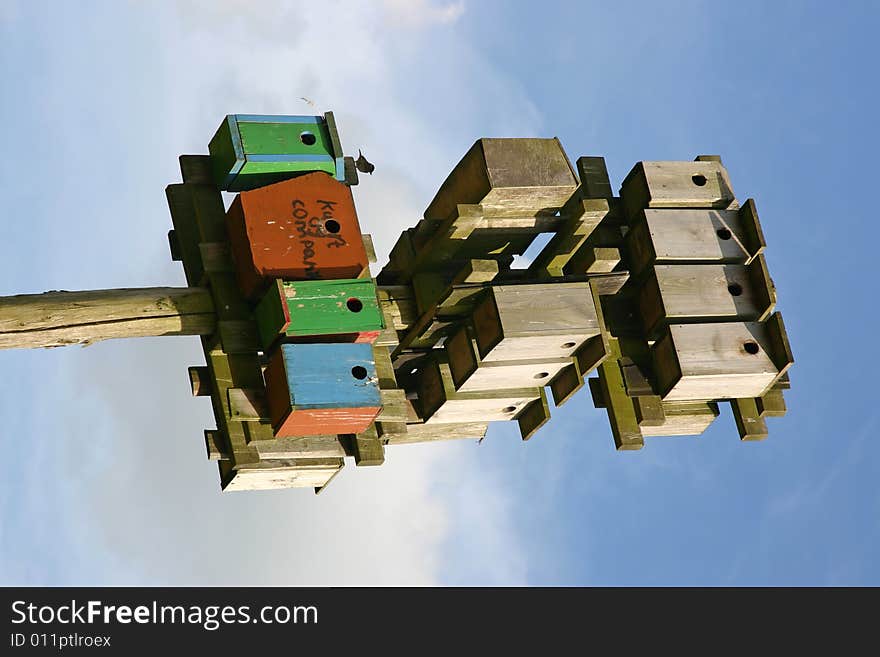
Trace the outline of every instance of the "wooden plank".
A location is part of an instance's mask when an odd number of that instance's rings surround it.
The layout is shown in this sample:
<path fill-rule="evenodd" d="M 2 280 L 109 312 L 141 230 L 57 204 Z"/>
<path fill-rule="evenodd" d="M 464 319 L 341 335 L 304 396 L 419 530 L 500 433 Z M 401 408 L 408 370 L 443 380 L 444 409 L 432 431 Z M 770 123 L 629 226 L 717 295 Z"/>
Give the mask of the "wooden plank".
<path fill-rule="evenodd" d="M 346 185 L 355 186 L 359 184 L 359 178 L 354 157 L 345 156 L 343 159 L 344 175 L 344 181 Z"/>
<path fill-rule="evenodd" d="M 758 413 L 761 417 L 781 417 L 785 416 L 787 411 L 782 388 L 774 386 L 763 395 L 755 400 Z"/>
<path fill-rule="evenodd" d="M 205 430 L 204 435 L 208 460 L 216 461 L 225 460 L 229 460 L 228 447 L 221 431 L 217 430 Z"/>
<path fill-rule="evenodd" d="M 655 265 L 640 289 L 638 302 L 645 336 L 655 336 L 668 323 L 706 323 L 716 321 L 760 321 L 768 316 L 776 303 L 776 295 L 768 276 L 763 256 L 759 256 L 752 265 L 717 265 L 697 264 Z"/>
<path fill-rule="evenodd" d="M 324 435 L 282 438 L 260 441 L 254 443 L 257 451 L 262 459 L 288 459 L 311 458 L 343 458 L 347 455 L 338 435 L 332 435 Z"/>
<path fill-rule="evenodd" d="M 485 286 L 480 283 L 466 283 L 466 281 L 477 279 L 484 279 L 493 275 L 494 267 L 489 266 L 485 261 L 471 261 L 463 263 L 442 293 L 436 299 L 433 305 L 425 310 L 409 329 L 392 353 L 392 358 L 396 358 L 403 350 L 419 341 L 434 323 L 435 316 L 442 313 L 462 312 L 476 302 Z M 464 308 L 452 308 L 447 304 L 447 300 L 456 306 L 464 306 Z M 433 346 L 435 340 L 431 340 L 429 346 Z"/>
<path fill-rule="evenodd" d="M 630 279 L 630 273 L 627 271 L 619 271 L 606 274 L 591 274 L 589 278 L 590 282 L 594 285 L 598 294 L 602 296 L 612 296 L 618 294 L 624 285 Z"/>
<path fill-rule="evenodd" d="M 590 274 L 597 273 L 607 273 L 612 271 L 620 262 L 621 258 L 619 249 L 610 247 L 593 247 L 588 251 L 588 255 L 583 263 L 585 267 L 585 272 Z"/>
<path fill-rule="evenodd" d="M 92 343 L 102 340 L 117 338 L 171 335 L 207 335 L 215 329 L 215 319 L 210 294 L 204 288 L 143 288 L 69 292 L 54 291 L 41 294 L 21 295 L 0 298 L 0 349 L 50 347 Z"/>
<path fill-rule="evenodd" d="M 376 292 L 387 323 L 397 330 L 406 330 L 418 319 L 419 315 L 412 288 L 408 285 L 396 285 L 394 286 L 379 286 Z"/>
<path fill-rule="evenodd" d="M 214 185 L 211 159 L 211 155 L 182 155 L 178 157 L 183 182 L 188 183 Z"/>
<path fill-rule="evenodd" d="M 703 433 L 719 415 L 718 403 L 712 401 L 695 401 L 691 402 L 661 402 L 664 420 L 661 424 L 654 426 L 644 425 L 640 426 L 643 436 L 666 436 L 699 435 Z"/>
<path fill-rule="evenodd" d="M 511 361 L 496 361 L 482 362 L 476 370 L 457 388 L 461 392 L 470 392 L 528 388 L 547 386 L 565 368 L 569 367 L 572 362 L 572 357 L 559 357 L 554 359 L 546 358 L 542 359 Z"/>
<path fill-rule="evenodd" d="M 738 432 L 742 441 L 757 441 L 765 439 L 768 435 L 766 424 L 764 420 L 759 413 L 754 398 L 747 399 L 731 399 L 730 402 Z"/>
<path fill-rule="evenodd" d="M 388 445 L 410 444 L 463 439 L 481 439 L 485 436 L 488 426 L 484 421 L 458 424 L 408 424 L 406 433 L 381 433 L 383 424 L 379 424 L 380 436 Z"/>
<path fill-rule="evenodd" d="M 408 409 L 406 395 L 404 389 L 381 389 L 380 394 L 382 409 L 376 417 L 376 421 L 389 422 L 406 422 L 408 415 Z"/>
<path fill-rule="evenodd" d="M 214 310 L 209 291 L 203 288 L 148 287 L 84 291 L 54 291 L 37 294 L 0 297 L 0 333 L 54 329 L 72 326 L 135 320 L 142 318 L 184 318 L 189 315 L 196 316 L 212 315 Z"/>
<path fill-rule="evenodd" d="M 598 368 L 602 396 L 609 419 L 616 448 L 620 450 L 635 450 L 640 449 L 645 445 L 631 398 L 627 396 L 621 372 L 617 362 L 620 352 L 617 340 L 612 338 L 609 342 L 610 350 L 610 356 Z"/>
<path fill-rule="evenodd" d="M 559 213 L 566 219 L 544 248 L 535 258 L 528 270 L 530 277 L 560 277 L 564 275 L 566 266 L 597 227 L 611 211 L 608 199 L 597 199 L 583 198 L 582 192 L 572 196 Z"/>
<path fill-rule="evenodd" d="M 321 484 L 314 487 L 314 493 L 317 495 L 321 494 L 339 474 L 342 470 L 341 468 L 337 470 L 328 478 Z M 349 184 L 348 180 L 348 176 L 346 173 L 346 184 Z"/>
<path fill-rule="evenodd" d="M 777 380 L 785 374 L 794 363 L 794 359 L 781 313 L 777 311 L 761 326 L 765 328 L 767 339 L 767 343 L 766 347 L 778 371 Z"/>
<path fill-rule="evenodd" d="M 204 269 L 206 273 L 235 272 L 235 267 L 231 255 L 229 242 L 200 242 L 199 249 Z"/>
<path fill-rule="evenodd" d="M 609 199 L 614 196 L 604 158 L 597 156 L 580 156 L 576 162 L 576 167 L 581 184 L 581 191 L 584 198 L 589 199 Z"/>
<path fill-rule="evenodd" d="M 580 372 L 575 359 L 572 359 L 571 364 L 561 369 L 551 381 L 549 385 L 555 406 L 559 407 L 565 403 L 583 386 L 584 380 L 582 373 Z"/>
<path fill-rule="evenodd" d="M 222 482 L 224 491 L 263 490 L 304 487 L 313 488 L 320 488 L 326 485 L 329 481 L 344 465 L 343 459 L 328 458 L 324 459 L 316 458 L 314 459 L 285 459 L 274 461 L 265 461 L 241 466 L 230 472 L 231 477 Z"/>
<path fill-rule="evenodd" d="M 250 319 L 228 320 L 219 321 L 217 325 L 218 333 L 220 337 L 223 351 L 229 354 L 255 354 L 260 347 L 257 323 Z"/>
<path fill-rule="evenodd" d="M 778 377 L 779 371 L 768 352 L 770 342 L 766 324 L 733 322 L 714 324 L 672 324 L 653 347 L 653 363 L 659 391 L 664 401 L 744 398 L 760 396 Z"/>
<path fill-rule="evenodd" d="M 540 428 L 550 420 L 550 411 L 545 392 L 542 388 L 540 391 L 540 398 L 527 405 L 519 414 L 517 420 L 521 435 L 523 441 L 529 440 Z"/>
<path fill-rule="evenodd" d="M 449 365 L 453 383 L 456 389 L 464 385 L 477 369 L 479 362 L 467 326 L 464 322 L 454 333 L 447 338 L 444 344 L 444 348 Z"/>
<path fill-rule="evenodd" d="M 373 342 L 385 325 L 377 300 L 375 284 L 369 279 L 343 279 L 323 281 L 300 281 L 284 282 L 277 280 L 257 305 L 255 312 L 261 343 L 266 349 L 281 336 L 300 337 L 338 336 L 334 341 L 345 342 Z"/>
<path fill-rule="evenodd" d="M 727 209 L 736 200 L 726 170 L 720 162 L 693 162 L 663 161 L 659 162 L 639 162 L 623 181 L 620 194 L 628 217 L 635 218 L 644 208 L 686 208 L 691 207 Z"/>
<path fill-rule="evenodd" d="M 718 264 L 748 264 L 757 253 L 752 253 L 747 231 L 741 217 L 742 212 L 711 209 L 647 209 L 641 212 L 624 239 L 629 256 L 628 265 L 637 273 L 650 266 L 657 264 L 678 264 L 695 263 Z"/>
<path fill-rule="evenodd" d="M 479 356 L 485 361 L 519 360 L 534 358 L 540 355 L 555 357 L 572 355 L 581 344 L 600 332 L 595 308 L 587 283 L 556 283 L 552 284 L 493 286 L 483 302 L 474 310 L 473 321 Z"/>
<path fill-rule="evenodd" d="M 634 411 L 642 434 L 646 435 L 644 431 L 644 427 L 655 427 L 664 425 L 666 421 L 665 412 L 660 397 L 655 395 L 646 395 L 633 398 Z"/>
<path fill-rule="evenodd" d="M 377 434 L 375 426 L 370 426 L 366 431 L 352 436 L 352 442 L 354 449 L 354 457 L 357 466 L 379 466 L 384 464 L 385 458 L 383 444 Z"/>
<path fill-rule="evenodd" d="M 373 264 L 377 262 L 377 258 L 375 249 L 373 241 L 371 234 L 364 233 L 361 236 L 367 256 L 368 262 Z"/>
<path fill-rule="evenodd" d="M 204 273 L 199 247 L 200 239 L 190 190 L 188 185 L 182 184 L 173 184 L 166 187 L 166 196 L 174 228 L 175 236 L 179 246 L 187 282 L 191 286 L 196 286 L 201 284 Z"/>
<path fill-rule="evenodd" d="M 213 388 L 210 376 L 210 372 L 208 366 L 192 366 L 188 368 L 188 372 L 191 384 L 192 395 L 195 397 L 204 396 L 210 396 Z"/>
<path fill-rule="evenodd" d="M 588 382 L 592 400 L 595 408 L 606 408 L 607 404 L 604 395 L 603 389 L 599 378 L 590 378 L 586 380 Z"/>
<path fill-rule="evenodd" d="M 752 258 L 763 252 L 766 247 L 766 243 L 758 215 L 754 199 L 748 199 L 738 211 L 738 217 L 744 236 L 744 244 Z"/>
<path fill-rule="evenodd" d="M 216 348 L 216 336 L 203 338 L 203 348 L 213 384 L 213 388 L 211 397 L 215 420 L 219 429 L 227 440 L 230 453 L 230 467 L 234 468 L 240 465 L 259 462 L 259 455 L 249 443 L 256 440 L 273 439 L 272 427 L 265 424 L 232 420 L 227 389 L 235 387 L 250 387 L 257 388 L 262 385 L 262 374 L 255 355 L 229 355 Z"/>
<path fill-rule="evenodd" d="M 426 219 L 442 221 L 451 215 L 457 204 L 481 204 L 494 216 L 522 216 L 561 207 L 578 185 L 571 165 L 558 139 L 481 139 L 476 141 L 446 179 L 424 213 Z"/>
<path fill-rule="evenodd" d="M 230 417 L 239 421 L 258 422 L 266 423 L 271 422 L 265 390 L 261 388 L 244 389 L 238 388 L 228 388 L 227 393 L 229 401 Z"/>
<path fill-rule="evenodd" d="M 173 261 L 182 261 L 183 257 L 179 240 L 174 229 L 168 231 L 169 250 Z"/>
<path fill-rule="evenodd" d="M 373 347 L 373 356 L 379 387 L 383 390 L 387 390 L 394 389 L 398 387 L 393 365 L 390 356 L 389 348 L 375 345 Z"/>
<path fill-rule="evenodd" d="M 572 357 L 545 358 L 511 361 L 482 361 L 478 358 L 473 342 L 468 335 L 467 328 L 463 326 L 445 341 L 444 348 L 453 382 L 457 391 L 466 392 L 547 386 L 561 370 L 571 365 Z"/>
<path fill-rule="evenodd" d="M 532 401 L 539 398 L 541 393 L 538 388 L 460 393 L 455 390 L 448 364 L 442 354 L 432 354 L 429 358 L 419 364 L 413 392 L 417 394 L 418 401 L 416 407 L 420 418 L 426 423 L 438 424 L 501 421 L 514 419 Z"/>
<path fill-rule="evenodd" d="M 189 315 L 182 318 L 164 317 L 111 322 L 103 324 L 85 325 L 35 331 L 22 331 L 7 333 L 0 333 L 0 349 L 49 348 L 76 345 L 86 346 L 101 341 L 111 339 L 144 337 L 204 335 L 213 332 L 214 318 L 208 315 L 200 316 Z"/>

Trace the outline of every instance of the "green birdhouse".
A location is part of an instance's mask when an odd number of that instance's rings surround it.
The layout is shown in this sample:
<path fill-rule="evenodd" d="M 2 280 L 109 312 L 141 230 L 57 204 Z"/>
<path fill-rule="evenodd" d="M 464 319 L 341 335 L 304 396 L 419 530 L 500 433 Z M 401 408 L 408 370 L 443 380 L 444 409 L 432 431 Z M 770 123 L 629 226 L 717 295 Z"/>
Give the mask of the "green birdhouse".
<path fill-rule="evenodd" d="M 209 143 L 214 181 L 220 189 L 231 192 L 249 190 L 291 178 L 307 172 L 323 171 L 340 180 L 344 179 L 343 156 L 332 113 L 328 112 L 323 116 L 290 116 L 228 115 Z"/>

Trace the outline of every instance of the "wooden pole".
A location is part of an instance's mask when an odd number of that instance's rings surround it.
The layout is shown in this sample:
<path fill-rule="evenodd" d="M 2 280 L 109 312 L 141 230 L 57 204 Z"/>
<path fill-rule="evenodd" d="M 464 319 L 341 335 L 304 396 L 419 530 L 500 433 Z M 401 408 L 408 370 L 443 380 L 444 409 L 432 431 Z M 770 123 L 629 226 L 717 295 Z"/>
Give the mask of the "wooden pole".
<path fill-rule="evenodd" d="M 120 289 L 89 291 L 51 291 L 40 294 L 0 297 L 0 349 L 57 347 L 75 344 L 87 345 L 102 340 L 117 338 L 175 335 L 208 335 L 214 332 L 217 323 L 210 291 L 201 287 L 183 288 L 158 287 L 154 288 Z"/>

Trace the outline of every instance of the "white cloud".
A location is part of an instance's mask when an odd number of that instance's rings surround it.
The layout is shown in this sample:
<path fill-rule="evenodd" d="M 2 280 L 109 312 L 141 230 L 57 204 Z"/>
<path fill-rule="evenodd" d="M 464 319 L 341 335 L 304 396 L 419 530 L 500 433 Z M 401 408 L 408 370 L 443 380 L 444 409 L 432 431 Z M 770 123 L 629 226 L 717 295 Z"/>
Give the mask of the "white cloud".
<path fill-rule="evenodd" d="M 429 0 L 384 0 L 385 9 L 389 17 L 394 23 L 409 27 L 423 27 L 435 24 L 451 24 L 458 20 L 465 11 L 465 4 L 463 0 L 453 2 L 438 4 L 433 3 Z"/>
<path fill-rule="evenodd" d="M 42 464 L 25 470 L 16 528 L 43 551 L 31 556 L 21 551 L 26 539 L 3 537 L 3 562 L 17 564 L 0 573 L 7 583 L 154 584 L 428 584 L 448 581 L 459 565 L 448 561 L 446 547 L 452 537 L 469 536 L 475 548 L 467 568 L 498 584 L 525 582 L 525 561 L 508 517 L 511 511 L 507 492 L 476 471 L 466 443 L 390 448 L 384 467 L 356 469 L 351 462 L 321 497 L 302 490 L 220 495 L 215 465 L 204 460 L 201 430 L 214 424 L 206 400 L 190 398 L 184 369 L 203 360 L 194 338 L 161 338 L 101 345 L 52 355 L 65 370 L 55 378 L 49 405 L 32 384 L 12 392 L 10 407 L 27 409 L 20 432 L 52 446 L 29 454 Z M 88 149 L 93 169 L 64 170 L 67 208 L 90 208 L 75 220 L 84 230 L 68 230 L 57 270 L 42 272 L 51 287 L 74 289 L 93 286 L 182 284 L 182 274 L 165 254 L 164 233 L 170 225 L 161 184 L 174 181 L 177 154 L 202 151 L 225 113 L 309 113 L 301 95 L 336 113 L 344 146 L 350 154 L 362 146 L 378 169 L 354 191 L 363 229 L 372 234 L 383 259 L 402 228 L 412 225 L 449 169 L 479 135 L 533 134 L 539 124 L 538 113 L 526 96 L 451 32 L 440 59 L 434 46 L 386 28 L 389 11 L 397 20 L 449 24 L 461 14 L 462 4 L 401 6 L 346 3 L 230 2 L 180 3 L 160 12 L 145 5 L 113 5 L 114 13 L 77 20 L 111 21 L 121 43 L 72 46 L 63 36 L 64 19 L 42 29 L 59 31 L 46 93 L 58 95 L 64 79 L 79 79 L 68 101 L 104 127 L 114 114 L 114 130 L 96 129 L 84 145 L 77 134 L 51 123 L 45 138 L 51 142 L 64 135 L 59 161 Z M 89 191 L 93 180 L 118 177 L 125 183 L 97 198 Z M 45 523 L 37 527 L 28 519 L 26 509 L 44 509 Z M 35 217 L 34 226 L 55 227 L 58 216 Z M 481 504 L 471 506 L 461 487 L 476 490 Z M 100 75 L 75 78 L 101 61 Z"/>

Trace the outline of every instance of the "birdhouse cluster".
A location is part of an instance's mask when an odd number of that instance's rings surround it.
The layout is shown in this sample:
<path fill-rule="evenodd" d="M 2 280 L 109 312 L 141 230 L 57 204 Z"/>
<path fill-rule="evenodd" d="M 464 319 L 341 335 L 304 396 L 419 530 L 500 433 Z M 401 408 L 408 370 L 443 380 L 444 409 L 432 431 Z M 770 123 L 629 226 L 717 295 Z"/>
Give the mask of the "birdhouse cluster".
<path fill-rule="evenodd" d="M 209 457 L 219 461 L 222 488 L 235 490 L 306 486 L 321 491 L 351 457 L 359 466 L 382 465 L 388 446 L 462 438 L 483 438 L 491 421 L 516 421 L 523 440 L 533 437 L 549 419 L 552 408 L 580 398 L 606 410 L 617 449 L 641 449 L 649 436 L 701 434 L 719 415 L 719 402 L 729 402 L 742 440 L 766 437 L 765 417 L 782 415 L 792 357 L 764 254 L 765 244 L 754 200 L 738 202 L 721 159 L 705 155 L 692 162 L 639 162 L 625 178 L 618 196 L 613 193 L 603 158 L 580 157 L 574 167 L 557 139 L 479 139 L 456 165 L 416 224 L 401 234 L 377 278 L 371 278 L 372 239 L 362 233 L 351 191 L 358 182 L 355 161 L 343 155 L 332 113 L 317 117 L 227 116 L 209 144 L 209 156 L 182 156 L 183 183 L 166 188 L 174 227 L 169 236 L 173 257 L 182 261 L 189 285 L 210 289 L 217 329 L 201 338 L 207 365 L 190 368 L 193 395 L 210 397 L 218 426 L 205 434 Z M 545 245 L 526 263 L 523 256 L 541 235 Z M 222 192 L 236 193 L 225 209 Z"/>

